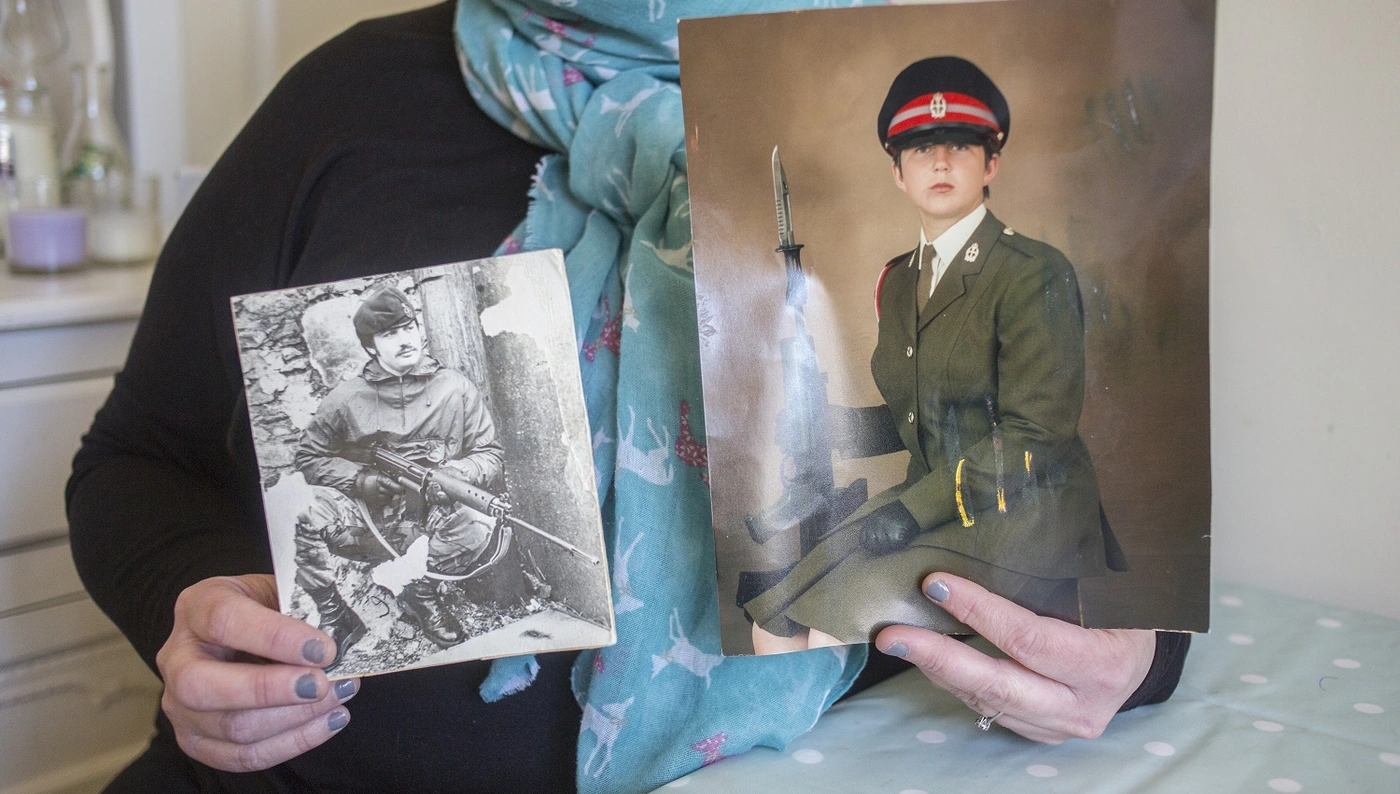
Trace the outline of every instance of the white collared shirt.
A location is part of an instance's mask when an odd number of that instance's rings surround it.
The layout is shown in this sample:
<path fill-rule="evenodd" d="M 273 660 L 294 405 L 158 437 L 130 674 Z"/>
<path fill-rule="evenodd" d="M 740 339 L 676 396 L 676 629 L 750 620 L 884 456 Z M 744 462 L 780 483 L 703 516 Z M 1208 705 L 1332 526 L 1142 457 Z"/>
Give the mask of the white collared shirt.
<path fill-rule="evenodd" d="M 937 256 L 933 262 L 929 263 L 933 268 L 930 289 L 930 296 L 950 263 L 958 254 L 966 244 L 968 240 L 987 214 L 984 202 L 936 238 L 932 243 Z M 918 267 L 922 270 L 923 264 L 922 257 L 924 248 L 929 244 L 922 226 L 920 232 L 920 244 L 916 258 Z"/>

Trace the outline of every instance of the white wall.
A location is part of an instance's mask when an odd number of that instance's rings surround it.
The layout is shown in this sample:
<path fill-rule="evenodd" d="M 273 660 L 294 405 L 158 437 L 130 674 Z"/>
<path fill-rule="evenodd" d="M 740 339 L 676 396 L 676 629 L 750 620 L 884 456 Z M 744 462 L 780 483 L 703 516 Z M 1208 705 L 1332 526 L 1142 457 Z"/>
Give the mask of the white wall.
<path fill-rule="evenodd" d="M 167 220 L 174 220 L 174 175 L 182 168 L 202 169 L 211 166 L 283 73 L 306 53 L 359 20 L 429 5 L 427 0 L 157 0 L 124 0 L 122 12 L 128 70 L 133 163 L 137 169 L 164 177 Z"/>
<path fill-rule="evenodd" d="M 1392 141 L 1400 125 L 1400 4 L 1392 0 L 1222 0 L 1219 4 L 1212 174 L 1212 413 L 1215 567 L 1216 576 L 1400 619 L 1400 345 L 1400 152 Z"/>
<path fill-rule="evenodd" d="M 185 51 L 199 56 L 186 58 L 186 77 L 184 86 L 187 163 L 207 166 L 213 163 L 275 83 L 298 59 L 357 21 L 431 4 L 426 0 L 223 0 L 178 0 Z"/>
<path fill-rule="evenodd" d="M 1388 0 L 1219 0 L 1212 208 L 1212 381 L 1215 568 L 1216 576 L 1400 618 L 1400 360 L 1400 152 L 1390 140 L 1400 128 L 1400 2 Z M 127 0 L 134 80 L 143 68 L 157 87 L 182 74 L 181 90 L 132 86 L 136 159 L 141 168 L 173 172 L 180 164 L 210 164 L 275 80 L 300 55 L 356 19 L 424 4 L 417 0 Z M 150 25 L 131 24 L 144 14 Z"/>

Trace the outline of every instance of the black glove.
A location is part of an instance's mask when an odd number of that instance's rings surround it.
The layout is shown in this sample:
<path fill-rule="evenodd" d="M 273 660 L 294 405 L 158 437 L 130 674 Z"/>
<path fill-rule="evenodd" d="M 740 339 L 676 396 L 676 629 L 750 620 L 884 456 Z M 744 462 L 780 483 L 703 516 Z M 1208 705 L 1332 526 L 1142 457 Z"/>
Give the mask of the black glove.
<path fill-rule="evenodd" d="M 920 530 L 915 519 L 901 501 L 895 500 L 873 511 L 860 522 L 860 532 L 861 544 L 873 554 L 886 554 L 901 550 L 909 545 Z"/>
<path fill-rule="evenodd" d="M 404 491 L 404 487 L 391 478 L 373 469 L 365 468 L 359 473 L 355 482 L 356 495 L 364 502 L 372 507 L 378 507 L 385 504 L 396 495 Z"/>
<path fill-rule="evenodd" d="M 440 484 L 430 480 L 427 485 L 424 493 L 427 500 L 430 504 L 441 506 L 451 505 L 455 500 L 447 494 Z"/>

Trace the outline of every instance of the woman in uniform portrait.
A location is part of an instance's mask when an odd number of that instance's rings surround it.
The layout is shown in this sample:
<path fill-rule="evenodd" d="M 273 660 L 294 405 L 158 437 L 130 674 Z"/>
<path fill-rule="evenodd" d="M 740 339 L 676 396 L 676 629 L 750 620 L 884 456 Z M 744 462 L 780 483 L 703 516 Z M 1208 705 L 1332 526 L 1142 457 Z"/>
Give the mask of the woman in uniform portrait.
<path fill-rule="evenodd" d="M 958 57 L 926 58 L 905 68 L 892 83 L 878 118 L 879 141 L 890 156 L 893 181 L 919 212 L 920 245 L 889 260 L 879 275 L 874 297 L 880 325 L 870 370 L 910 461 L 904 482 L 874 496 L 807 553 L 781 581 L 746 603 L 758 654 L 870 640 L 885 626 L 901 623 L 955 634 L 971 632 L 912 586 L 935 570 L 959 575 L 1040 614 L 1082 624 L 1078 580 L 1127 568 L 1104 513 L 1092 461 L 1077 429 L 1085 391 L 1084 328 L 1080 293 L 1073 268 L 1060 250 L 1015 232 L 990 213 L 985 206 L 1010 130 L 1010 112 L 1002 93 L 976 65 Z"/>

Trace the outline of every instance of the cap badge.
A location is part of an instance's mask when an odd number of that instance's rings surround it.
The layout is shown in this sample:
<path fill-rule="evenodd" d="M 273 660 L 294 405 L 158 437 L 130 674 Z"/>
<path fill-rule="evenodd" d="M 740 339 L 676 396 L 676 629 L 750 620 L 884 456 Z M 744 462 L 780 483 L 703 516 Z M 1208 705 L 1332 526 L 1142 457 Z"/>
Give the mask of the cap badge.
<path fill-rule="evenodd" d="M 973 243 L 966 251 L 964 258 L 966 262 L 972 263 L 976 261 L 980 252 L 979 247 L 977 243 Z"/>
<path fill-rule="evenodd" d="M 935 119 L 941 119 L 945 117 L 947 113 L 947 102 L 942 92 L 933 93 L 929 106 L 930 115 Z"/>

